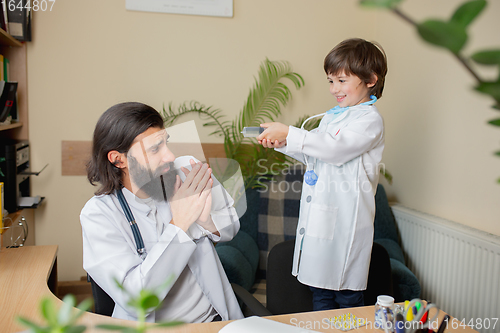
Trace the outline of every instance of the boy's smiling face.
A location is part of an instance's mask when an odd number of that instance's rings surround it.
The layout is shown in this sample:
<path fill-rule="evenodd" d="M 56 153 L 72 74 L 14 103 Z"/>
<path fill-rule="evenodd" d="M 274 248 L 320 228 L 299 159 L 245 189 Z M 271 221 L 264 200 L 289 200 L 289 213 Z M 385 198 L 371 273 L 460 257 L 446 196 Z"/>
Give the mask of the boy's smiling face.
<path fill-rule="evenodd" d="M 365 84 L 360 78 L 355 75 L 346 75 L 343 71 L 335 75 L 331 74 L 327 75 L 327 79 L 330 84 L 330 93 L 336 97 L 338 105 L 341 107 L 347 107 L 357 105 L 364 102 L 370 101 L 369 88 L 373 87 L 376 82 Z"/>

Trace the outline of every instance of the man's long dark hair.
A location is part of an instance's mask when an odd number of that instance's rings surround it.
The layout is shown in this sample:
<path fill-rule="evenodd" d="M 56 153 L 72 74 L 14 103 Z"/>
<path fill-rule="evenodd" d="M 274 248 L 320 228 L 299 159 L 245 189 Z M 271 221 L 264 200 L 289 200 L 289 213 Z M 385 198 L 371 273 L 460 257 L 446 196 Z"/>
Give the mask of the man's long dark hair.
<path fill-rule="evenodd" d="M 102 186 L 94 194 L 99 195 L 112 194 L 115 190 L 122 188 L 121 180 L 122 174 L 122 170 L 113 165 L 108 159 L 108 152 L 115 150 L 121 153 L 127 153 L 136 137 L 151 127 L 163 128 L 163 120 L 159 113 L 151 107 L 142 103 L 130 102 L 115 105 L 106 110 L 99 119 L 94 130 L 91 159 L 87 165 L 87 177 L 90 183 L 95 186 L 99 182 Z"/>

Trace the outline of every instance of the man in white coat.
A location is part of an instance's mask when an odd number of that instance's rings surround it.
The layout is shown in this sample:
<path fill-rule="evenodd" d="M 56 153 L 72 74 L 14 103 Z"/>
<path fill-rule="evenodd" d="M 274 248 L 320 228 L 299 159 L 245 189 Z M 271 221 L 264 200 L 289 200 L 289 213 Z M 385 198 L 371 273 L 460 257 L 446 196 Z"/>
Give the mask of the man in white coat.
<path fill-rule="evenodd" d="M 95 196 L 88 201 L 80 215 L 83 239 L 83 266 L 92 278 L 115 302 L 113 317 L 137 321 L 136 313 L 128 306 L 129 296 L 116 285 L 115 279 L 122 284 L 129 294 L 136 295 L 143 289 L 158 290 L 163 305 L 147 314 L 146 320 L 150 322 L 177 320 L 188 322 L 205 322 L 243 318 L 242 314 L 212 242 L 229 241 L 239 230 L 239 221 L 228 194 L 212 176 L 210 167 L 189 157 L 176 158 L 167 147 L 168 135 L 163 126 L 163 119 L 155 109 L 140 103 L 122 103 L 109 108 L 98 120 L 94 133 L 91 161 L 87 165 L 88 178 L 91 184 L 102 184 Z M 168 287 L 164 285 L 169 278 L 173 281 Z"/>

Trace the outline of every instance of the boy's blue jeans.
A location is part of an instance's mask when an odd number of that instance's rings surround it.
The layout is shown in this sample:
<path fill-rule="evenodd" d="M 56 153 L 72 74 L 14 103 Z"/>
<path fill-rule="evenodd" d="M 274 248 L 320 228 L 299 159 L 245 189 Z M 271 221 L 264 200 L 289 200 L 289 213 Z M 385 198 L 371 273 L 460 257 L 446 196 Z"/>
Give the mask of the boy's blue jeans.
<path fill-rule="evenodd" d="M 353 307 L 364 306 L 364 296 L 363 291 L 341 290 L 339 291 L 309 287 L 313 294 L 313 310 L 316 311 Z"/>

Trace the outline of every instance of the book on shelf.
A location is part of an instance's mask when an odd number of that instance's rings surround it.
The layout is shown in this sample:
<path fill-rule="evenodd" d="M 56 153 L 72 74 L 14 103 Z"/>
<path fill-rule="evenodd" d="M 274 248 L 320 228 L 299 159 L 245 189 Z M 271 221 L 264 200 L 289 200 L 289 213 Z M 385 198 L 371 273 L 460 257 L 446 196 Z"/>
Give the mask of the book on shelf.
<path fill-rule="evenodd" d="M 31 29 L 31 4 L 29 0 L 19 0 L 15 6 L 7 6 L 7 15 L 9 34 L 13 37 L 20 41 L 31 41 L 31 31 L 28 30 Z"/>
<path fill-rule="evenodd" d="M 2 182 L 0 182 L 0 190 L 1 194 L 0 207 L 0 234 L 3 234 L 4 228 L 3 230 L 4 225 L 3 221 L 4 215 L 3 216 L 4 202 L 4 183 Z"/>
<path fill-rule="evenodd" d="M 0 81 L 6 81 L 4 71 L 4 57 L 1 53 L 0 55 Z"/>
<path fill-rule="evenodd" d="M 7 6 L 7 2 L 5 1 L 1 1 L 1 5 L 0 8 L 1 12 L 1 16 L 0 20 L 1 28 L 8 33 L 9 33 L 8 25 Z"/>
<path fill-rule="evenodd" d="M 4 121 L 15 107 L 17 87 L 18 82 L 12 82 L 0 81 L 0 122 Z"/>
<path fill-rule="evenodd" d="M 3 60 L 3 69 L 4 81 L 9 81 L 10 77 L 10 62 L 8 58 L 4 57 Z"/>
<path fill-rule="evenodd" d="M 31 34 L 32 30 L 31 25 L 32 27 L 32 12 L 31 7 L 30 5 L 28 9 L 26 12 L 26 21 L 27 19 L 26 28 L 26 40 L 24 41 L 31 41 L 32 39 Z"/>

